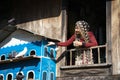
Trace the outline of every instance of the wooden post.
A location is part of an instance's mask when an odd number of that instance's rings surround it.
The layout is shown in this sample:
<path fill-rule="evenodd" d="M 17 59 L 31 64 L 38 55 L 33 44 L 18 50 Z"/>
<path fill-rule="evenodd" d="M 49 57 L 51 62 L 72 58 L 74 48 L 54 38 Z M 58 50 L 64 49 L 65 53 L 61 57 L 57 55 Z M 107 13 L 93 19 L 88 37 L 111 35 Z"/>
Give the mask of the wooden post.
<path fill-rule="evenodd" d="M 108 58 L 109 53 L 108 52 L 108 47 L 106 43 L 105 51 L 106 49 L 105 53 L 106 57 L 106 63 L 109 63 Z"/>
<path fill-rule="evenodd" d="M 70 65 L 72 65 L 72 50 L 70 50 Z"/>
<path fill-rule="evenodd" d="M 93 64 L 93 56 L 92 49 L 90 49 L 90 63 Z"/>
<path fill-rule="evenodd" d="M 112 48 L 112 64 L 113 68 L 112 66 L 113 72 L 112 70 L 114 76 L 115 75 L 120 75 L 120 16 L 119 18 L 120 14 L 120 0 L 114 0 L 110 3 L 113 3 L 111 5 L 112 9 L 111 7 L 112 12 L 111 10 L 112 14 L 111 12 L 112 16 L 111 14 L 112 17 L 111 20 L 112 18 L 111 23 L 111 40 L 112 46 L 111 44 Z"/>
<path fill-rule="evenodd" d="M 100 58 L 100 48 L 99 47 L 97 48 L 98 52 L 98 63 L 100 64 L 101 63 Z"/>

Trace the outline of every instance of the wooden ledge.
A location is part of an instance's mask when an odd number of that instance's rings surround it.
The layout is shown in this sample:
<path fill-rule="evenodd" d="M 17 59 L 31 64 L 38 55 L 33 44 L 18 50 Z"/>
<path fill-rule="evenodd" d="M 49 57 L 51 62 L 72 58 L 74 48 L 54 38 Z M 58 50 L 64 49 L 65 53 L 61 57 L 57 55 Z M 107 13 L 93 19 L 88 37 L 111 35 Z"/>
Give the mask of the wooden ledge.
<path fill-rule="evenodd" d="M 33 59 L 40 59 L 42 57 L 33 55 L 31 56 L 23 57 L 10 59 L 6 60 L 2 60 L 1 59 L 0 64 L 10 63 L 11 62 L 16 62 L 28 60 Z"/>
<path fill-rule="evenodd" d="M 78 69 L 83 69 L 96 68 L 108 68 L 112 66 L 112 64 L 110 63 L 105 63 L 103 64 L 87 64 L 77 65 L 65 66 L 61 66 L 60 68 L 61 70 L 65 70 Z"/>

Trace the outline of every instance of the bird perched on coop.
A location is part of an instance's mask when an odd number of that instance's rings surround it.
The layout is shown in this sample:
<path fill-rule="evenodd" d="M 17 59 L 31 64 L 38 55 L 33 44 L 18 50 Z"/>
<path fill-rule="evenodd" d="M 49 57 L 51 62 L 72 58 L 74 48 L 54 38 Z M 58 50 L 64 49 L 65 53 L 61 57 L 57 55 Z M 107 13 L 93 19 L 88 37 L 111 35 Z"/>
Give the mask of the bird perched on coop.
<path fill-rule="evenodd" d="M 17 80 L 22 80 L 24 77 L 24 75 L 18 74 L 16 77 Z"/>
<path fill-rule="evenodd" d="M 56 45 L 55 42 L 50 41 L 49 43 L 48 41 L 48 44 L 46 46 Z M 58 51 L 59 49 L 60 48 L 56 47 L 55 50 Z"/>
<path fill-rule="evenodd" d="M 14 57 L 18 54 L 17 53 L 16 51 L 12 51 L 8 56 L 9 59 L 16 58 Z"/>
<path fill-rule="evenodd" d="M 22 57 L 26 54 L 27 50 L 27 47 L 23 47 L 25 48 L 15 56 L 15 58 Z"/>

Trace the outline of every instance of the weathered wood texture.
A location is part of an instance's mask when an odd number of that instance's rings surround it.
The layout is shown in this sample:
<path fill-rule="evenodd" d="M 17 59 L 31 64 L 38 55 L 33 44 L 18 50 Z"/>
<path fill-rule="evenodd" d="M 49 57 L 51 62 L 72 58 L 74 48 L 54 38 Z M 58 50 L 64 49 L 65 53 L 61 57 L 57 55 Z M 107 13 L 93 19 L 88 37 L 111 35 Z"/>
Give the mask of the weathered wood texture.
<path fill-rule="evenodd" d="M 61 67 L 61 77 L 67 77 L 70 76 L 68 77 L 74 76 L 72 77 L 77 76 L 107 76 L 112 74 L 111 69 L 111 64 L 96 64 L 92 65 L 85 65 L 75 66 L 71 66 Z"/>
<path fill-rule="evenodd" d="M 108 55 L 107 53 L 108 62 L 111 63 L 112 62 L 111 57 L 112 59 L 111 52 L 111 1 L 106 1 L 106 33 L 107 37 L 106 35 L 107 42 L 106 40 L 107 47 L 106 45 L 107 51 Z"/>
<path fill-rule="evenodd" d="M 56 65 L 57 63 L 56 72 L 57 72 L 56 75 L 59 76 L 60 76 L 60 67 L 65 65 L 65 57 L 62 57 L 61 59 L 62 52 L 63 54 L 66 49 L 66 47 L 58 47 L 59 49 L 57 52 L 57 57 L 56 55 L 57 59 L 56 57 L 57 62 Z M 62 28 L 61 26 L 62 30 L 61 33 L 62 37 L 61 35 L 61 41 L 64 41 L 62 42 L 66 41 L 67 29 L 67 14 L 66 10 L 62 10 L 61 12 L 62 16 Z"/>
<path fill-rule="evenodd" d="M 111 31 L 112 45 L 111 44 L 112 48 L 112 55 L 113 69 L 113 75 L 117 75 L 120 74 L 120 44 L 119 46 L 120 42 L 120 0 L 113 0 L 111 6 L 112 8 L 110 9 L 112 10 L 111 13 L 112 11 L 111 15 L 112 13 L 111 17 L 112 15 L 111 20 L 112 18 L 111 23 Z"/>
<path fill-rule="evenodd" d="M 50 38 L 54 39 L 61 40 L 61 0 L 51 0 L 53 1 L 45 0 L 21 0 L 19 1 L 13 0 L 13 12 L 12 14 L 15 19 L 16 19 L 16 23 L 18 27 L 19 28 L 29 31 L 35 34 L 36 34 Z"/>
<path fill-rule="evenodd" d="M 57 80 L 120 80 L 120 77 L 118 75 L 117 77 L 113 76 L 80 76 L 76 77 L 58 77 Z"/>

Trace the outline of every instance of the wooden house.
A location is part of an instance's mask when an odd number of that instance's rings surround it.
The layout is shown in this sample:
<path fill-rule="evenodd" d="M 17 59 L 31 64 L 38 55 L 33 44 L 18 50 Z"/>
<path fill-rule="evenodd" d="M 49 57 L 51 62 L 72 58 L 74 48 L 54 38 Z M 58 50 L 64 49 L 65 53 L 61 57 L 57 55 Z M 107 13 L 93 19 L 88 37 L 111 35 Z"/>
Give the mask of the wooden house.
<path fill-rule="evenodd" d="M 0 8 L 1 12 L 0 17 L 1 17 L 0 22 L 0 35 L 0 42 L 3 43 L 6 38 L 12 33 L 17 30 L 24 30 L 34 34 L 34 36 L 43 36 L 50 39 L 58 41 L 65 41 L 70 38 L 70 37 L 74 32 L 75 21 L 84 20 L 88 22 L 91 27 L 92 31 L 93 31 L 98 42 L 99 46 L 89 48 L 89 50 L 96 54 L 92 57 L 96 60 L 93 64 L 81 65 L 75 65 L 75 60 L 73 54 L 75 50 L 72 44 L 68 47 L 59 47 L 59 51 L 57 53 L 56 63 L 57 62 L 56 76 L 58 80 L 68 80 L 66 79 L 73 80 L 119 80 L 120 70 L 119 60 L 120 54 L 119 55 L 120 49 L 119 45 L 120 39 L 120 27 L 119 29 L 120 23 L 120 0 L 68 0 L 50 0 L 52 1 L 46 0 L 19 0 L 21 1 L 15 0 L 8 0 L 6 1 L 2 0 L 0 4 Z M 12 27 L 8 25 L 12 25 L 14 27 Z M 10 21 L 13 20 L 12 22 Z M 9 24 L 7 23 L 10 22 Z M 49 79 L 44 79 L 47 80 Z"/>

